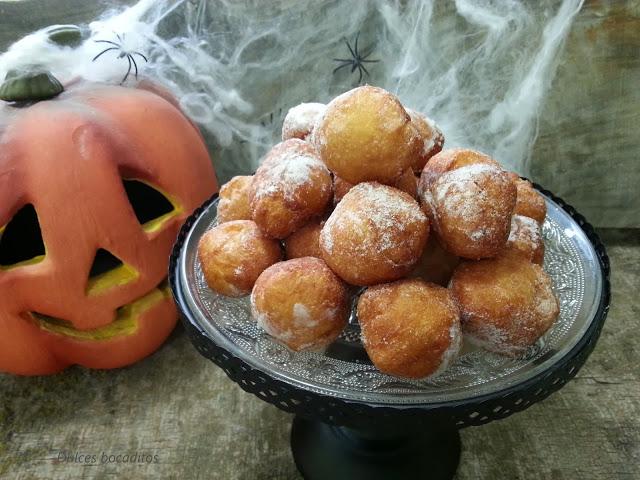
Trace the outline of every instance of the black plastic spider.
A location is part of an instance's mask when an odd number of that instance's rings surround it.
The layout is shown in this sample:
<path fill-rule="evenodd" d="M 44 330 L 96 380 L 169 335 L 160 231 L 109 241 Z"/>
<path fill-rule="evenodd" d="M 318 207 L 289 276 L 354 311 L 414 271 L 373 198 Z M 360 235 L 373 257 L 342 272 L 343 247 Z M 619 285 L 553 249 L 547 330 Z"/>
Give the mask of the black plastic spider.
<path fill-rule="evenodd" d="M 94 57 L 92 61 L 97 60 L 100 56 L 109 51 L 116 50 L 121 50 L 117 57 L 118 58 L 127 58 L 128 64 L 128 68 L 127 72 L 123 78 L 121 84 L 125 82 L 129 75 L 133 66 L 135 72 L 134 74 L 137 81 L 138 75 L 138 67 L 133 55 L 138 55 L 148 62 L 147 57 L 141 53 L 136 51 L 129 51 L 125 50 L 122 44 L 126 35 L 123 32 L 123 35 L 115 34 L 120 43 L 107 40 L 95 40 L 96 43 L 105 43 L 113 46 L 107 48 Z"/>
<path fill-rule="evenodd" d="M 351 66 L 351 74 L 358 68 L 359 74 L 358 83 L 361 83 L 363 76 L 363 71 L 368 76 L 370 75 L 363 63 L 375 63 L 381 60 L 368 60 L 367 58 L 373 53 L 374 45 L 365 50 L 366 53 L 361 54 L 358 49 L 358 42 L 360 31 L 356 35 L 353 49 L 346 37 L 344 40 L 348 48 L 352 58 L 346 59 L 335 58 L 332 60 L 343 63 L 334 69 L 332 73 L 335 73 L 342 68 L 347 66 Z"/>

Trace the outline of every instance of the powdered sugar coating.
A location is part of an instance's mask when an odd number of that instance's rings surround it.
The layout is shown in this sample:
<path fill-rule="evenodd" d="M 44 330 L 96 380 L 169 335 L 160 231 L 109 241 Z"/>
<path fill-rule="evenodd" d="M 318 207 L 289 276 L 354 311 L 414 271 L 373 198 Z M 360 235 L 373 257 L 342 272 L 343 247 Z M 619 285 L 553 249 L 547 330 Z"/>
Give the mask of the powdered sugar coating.
<path fill-rule="evenodd" d="M 539 224 L 531 218 L 517 214 L 512 217 L 511 229 L 508 241 L 515 241 L 519 239 L 523 239 L 528 242 L 537 244 L 542 241 L 542 233 Z"/>
<path fill-rule="evenodd" d="M 428 236 L 428 220 L 415 200 L 407 194 L 396 189 L 373 182 L 357 184 L 347 193 L 326 222 L 320 234 L 320 246 L 325 260 L 332 269 L 347 282 L 358 285 L 369 285 L 399 278 L 410 271 L 422 252 Z"/>
<path fill-rule="evenodd" d="M 545 248 L 540 225 L 532 218 L 520 215 L 513 215 L 511 223 L 511 229 L 508 240 L 507 246 L 523 254 L 526 258 L 535 263 L 541 265 L 543 261 Z"/>
<path fill-rule="evenodd" d="M 490 323 L 486 323 L 481 325 L 474 331 L 468 329 L 464 334 L 464 338 L 471 344 L 489 351 L 511 356 L 516 356 L 522 352 L 522 348 L 509 344 L 507 340 L 507 335 L 505 331 Z"/>
<path fill-rule="evenodd" d="M 332 342 L 340 333 L 346 324 L 348 316 L 348 297 L 346 287 L 320 258 L 304 257 L 277 263 L 263 272 L 256 282 L 251 295 L 252 314 L 260 326 L 269 334 L 294 350 L 302 350 L 322 347 Z"/>
<path fill-rule="evenodd" d="M 431 157 L 422 170 L 420 174 L 419 189 L 419 194 L 430 189 L 439 177 L 444 173 L 475 164 L 480 164 L 491 165 L 501 170 L 502 168 L 498 162 L 489 156 L 481 152 L 469 149 L 459 148 L 452 148 L 443 150 Z"/>
<path fill-rule="evenodd" d="M 411 109 L 407 108 L 407 111 L 411 118 L 412 123 L 418 132 L 421 142 L 421 148 L 418 155 L 413 159 L 412 167 L 415 172 L 419 173 L 430 158 L 442 150 L 444 143 L 444 135 L 441 130 L 433 120 L 421 113 Z"/>
<path fill-rule="evenodd" d="M 456 223 L 461 222 L 470 226 L 469 237 L 473 242 L 495 233 L 489 229 L 494 225 L 482 221 L 485 215 L 495 215 L 492 211 L 487 212 L 483 204 L 488 202 L 486 192 L 479 184 L 479 180 L 499 174 L 499 170 L 493 166 L 476 164 L 446 173 L 436 183 L 432 191 L 433 195 L 432 199 L 440 216 L 447 215 Z"/>
<path fill-rule="evenodd" d="M 311 145 L 298 139 L 291 139 L 274 146 L 255 173 L 250 192 L 250 204 L 253 219 L 265 233 L 276 238 L 285 238 L 313 217 L 322 214 L 331 200 L 333 188 L 330 174 Z"/>
<path fill-rule="evenodd" d="M 377 285 L 366 290 L 358 301 L 358 317 L 362 330 L 362 339 L 367 352 L 377 368 L 386 373 L 413 378 L 423 378 L 435 376 L 444 371 L 456 358 L 461 346 L 461 332 L 459 311 L 449 291 L 443 287 L 416 279 L 407 279 L 390 283 Z"/>
<path fill-rule="evenodd" d="M 464 334 L 474 343 L 494 352 L 509 355 L 518 355 L 536 342 L 551 326 L 559 314 L 559 305 L 551 287 L 551 280 L 541 267 L 532 263 L 515 253 L 508 251 L 493 259 L 463 263 L 456 271 L 451 281 L 450 288 L 460 308 Z"/>
<path fill-rule="evenodd" d="M 318 321 L 313 319 L 307 307 L 302 303 L 295 303 L 292 308 L 293 312 L 293 322 L 294 326 L 299 327 L 312 328 L 318 325 Z"/>
<path fill-rule="evenodd" d="M 433 135 L 428 138 L 424 139 L 423 147 L 422 151 L 423 155 L 427 155 L 434 151 L 434 148 L 437 147 L 441 149 L 444 143 L 444 136 L 441 130 L 437 124 L 431 119 L 429 117 L 423 116 L 424 120 L 433 132 Z"/>
<path fill-rule="evenodd" d="M 198 247 L 198 254 L 207 283 L 211 289 L 228 296 L 241 296 L 249 293 L 258 277 L 267 267 L 281 260 L 282 254 L 279 243 L 264 236 L 255 223 L 248 220 L 235 220 L 220 224 L 206 232 L 201 238 Z"/>
<path fill-rule="evenodd" d="M 433 378 L 445 372 L 453 362 L 457 359 L 462 346 L 463 337 L 462 333 L 461 324 L 458 322 L 454 322 L 449 329 L 450 344 L 449 346 L 442 355 L 440 367 L 429 377 Z"/>
<path fill-rule="evenodd" d="M 505 172 L 495 165 L 477 163 L 465 166 L 443 173 L 422 196 L 423 206 L 434 222 L 434 226 L 445 249 L 459 256 L 475 259 L 493 256 L 503 248 L 507 240 L 510 229 L 511 216 L 515 205 L 516 195 L 515 187 Z"/>
<path fill-rule="evenodd" d="M 329 172 L 321 161 L 316 156 L 303 152 L 291 151 L 283 154 L 275 161 L 263 164 L 258 170 L 261 176 L 260 184 L 256 187 L 254 192 L 253 197 L 257 199 L 277 193 L 282 194 L 287 200 L 294 200 L 299 192 L 300 187 L 312 184 L 314 174 L 318 174 L 329 175 Z M 326 190 L 328 187 L 323 183 L 322 188 Z"/>
<path fill-rule="evenodd" d="M 326 105 L 321 103 L 302 103 L 289 110 L 283 122 L 282 131 L 282 139 L 286 140 L 290 138 L 295 138 L 304 139 L 311 134 L 318 119 L 322 117 L 326 109 Z"/>
<path fill-rule="evenodd" d="M 494 166 L 481 164 L 476 164 L 464 167 L 443 174 L 434 186 L 432 190 L 435 202 L 442 205 L 443 210 L 462 217 L 477 216 L 482 213 L 474 208 L 475 201 L 486 194 L 477 183 L 481 179 L 498 175 L 501 171 Z"/>

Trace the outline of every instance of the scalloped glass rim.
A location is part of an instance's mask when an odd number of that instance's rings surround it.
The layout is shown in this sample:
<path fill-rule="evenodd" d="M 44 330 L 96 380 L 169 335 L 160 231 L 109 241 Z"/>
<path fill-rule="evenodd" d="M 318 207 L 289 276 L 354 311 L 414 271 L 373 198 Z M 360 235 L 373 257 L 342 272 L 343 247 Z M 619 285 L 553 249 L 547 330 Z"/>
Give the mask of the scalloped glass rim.
<path fill-rule="evenodd" d="M 214 200 L 198 217 L 186 236 L 177 265 L 178 273 L 176 277 L 191 317 L 212 341 L 256 369 L 298 388 L 347 400 L 382 405 L 406 405 L 414 406 L 464 400 L 504 390 L 531 379 L 563 358 L 582 338 L 593 321 L 601 299 L 603 284 L 602 273 L 596 252 L 584 232 L 568 213 L 546 195 L 547 217 L 543 230 L 547 251 L 545 255 L 545 269 L 552 278 L 561 306 L 560 318 L 545 336 L 521 359 L 510 359 L 466 345 L 459 359 L 443 374 L 431 379 L 409 380 L 380 373 L 368 362 L 337 359 L 324 352 L 292 352 L 258 329 L 250 314 L 248 297 L 233 299 L 216 294 L 206 287 L 196 255 L 197 242 L 203 233 L 215 223 L 218 199 Z M 357 326 L 350 325 L 340 341 L 354 345 L 357 341 Z"/>

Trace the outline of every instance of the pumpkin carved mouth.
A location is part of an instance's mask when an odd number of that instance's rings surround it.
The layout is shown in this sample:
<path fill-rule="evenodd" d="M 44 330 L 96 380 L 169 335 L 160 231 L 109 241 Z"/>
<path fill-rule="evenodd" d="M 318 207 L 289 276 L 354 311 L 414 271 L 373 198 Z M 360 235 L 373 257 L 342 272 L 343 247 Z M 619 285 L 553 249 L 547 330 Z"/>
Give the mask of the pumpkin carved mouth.
<path fill-rule="evenodd" d="M 81 340 L 97 341 L 110 339 L 116 337 L 133 335 L 138 328 L 138 318 L 148 310 L 164 300 L 171 299 L 171 293 L 166 276 L 158 285 L 149 292 L 135 300 L 118 308 L 115 320 L 108 325 L 94 329 L 82 330 L 75 328 L 71 322 L 37 312 L 26 312 L 27 316 L 40 328 L 48 332 Z"/>

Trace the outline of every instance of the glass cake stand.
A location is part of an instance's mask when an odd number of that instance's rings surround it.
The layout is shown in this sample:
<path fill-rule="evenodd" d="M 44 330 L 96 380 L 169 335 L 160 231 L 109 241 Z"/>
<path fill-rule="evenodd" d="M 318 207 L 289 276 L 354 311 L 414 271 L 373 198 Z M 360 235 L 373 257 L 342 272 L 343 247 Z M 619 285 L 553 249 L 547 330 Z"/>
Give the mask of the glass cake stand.
<path fill-rule="evenodd" d="M 552 328 L 519 359 L 507 358 L 465 345 L 458 360 L 439 377 L 420 380 L 409 380 L 381 373 L 372 365 L 360 341 L 360 330 L 354 314 L 339 339 L 322 352 L 293 352 L 260 330 L 251 316 L 248 297 L 233 299 L 216 294 L 207 287 L 196 254 L 198 240 L 216 221 L 217 195 L 209 200 L 190 217 L 181 230 L 171 257 L 169 277 L 174 296 L 190 339 L 201 354 L 222 368 L 230 378 L 245 390 L 285 411 L 295 414 L 291 434 L 291 447 L 298 470 L 308 479 L 356 479 L 452 478 L 459 462 L 460 444 L 458 429 L 504 418 L 523 410 L 558 390 L 577 373 L 595 346 L 607 314 L 610 300 L 609 263 L 605 248 L 585 218 L 560 199 L 536 185 L 546 200 L 548 213 L 543 228 L 546 249 L 543 267 L 553 279 L 553 288 L 560 301 L 560 316 Z"/>

